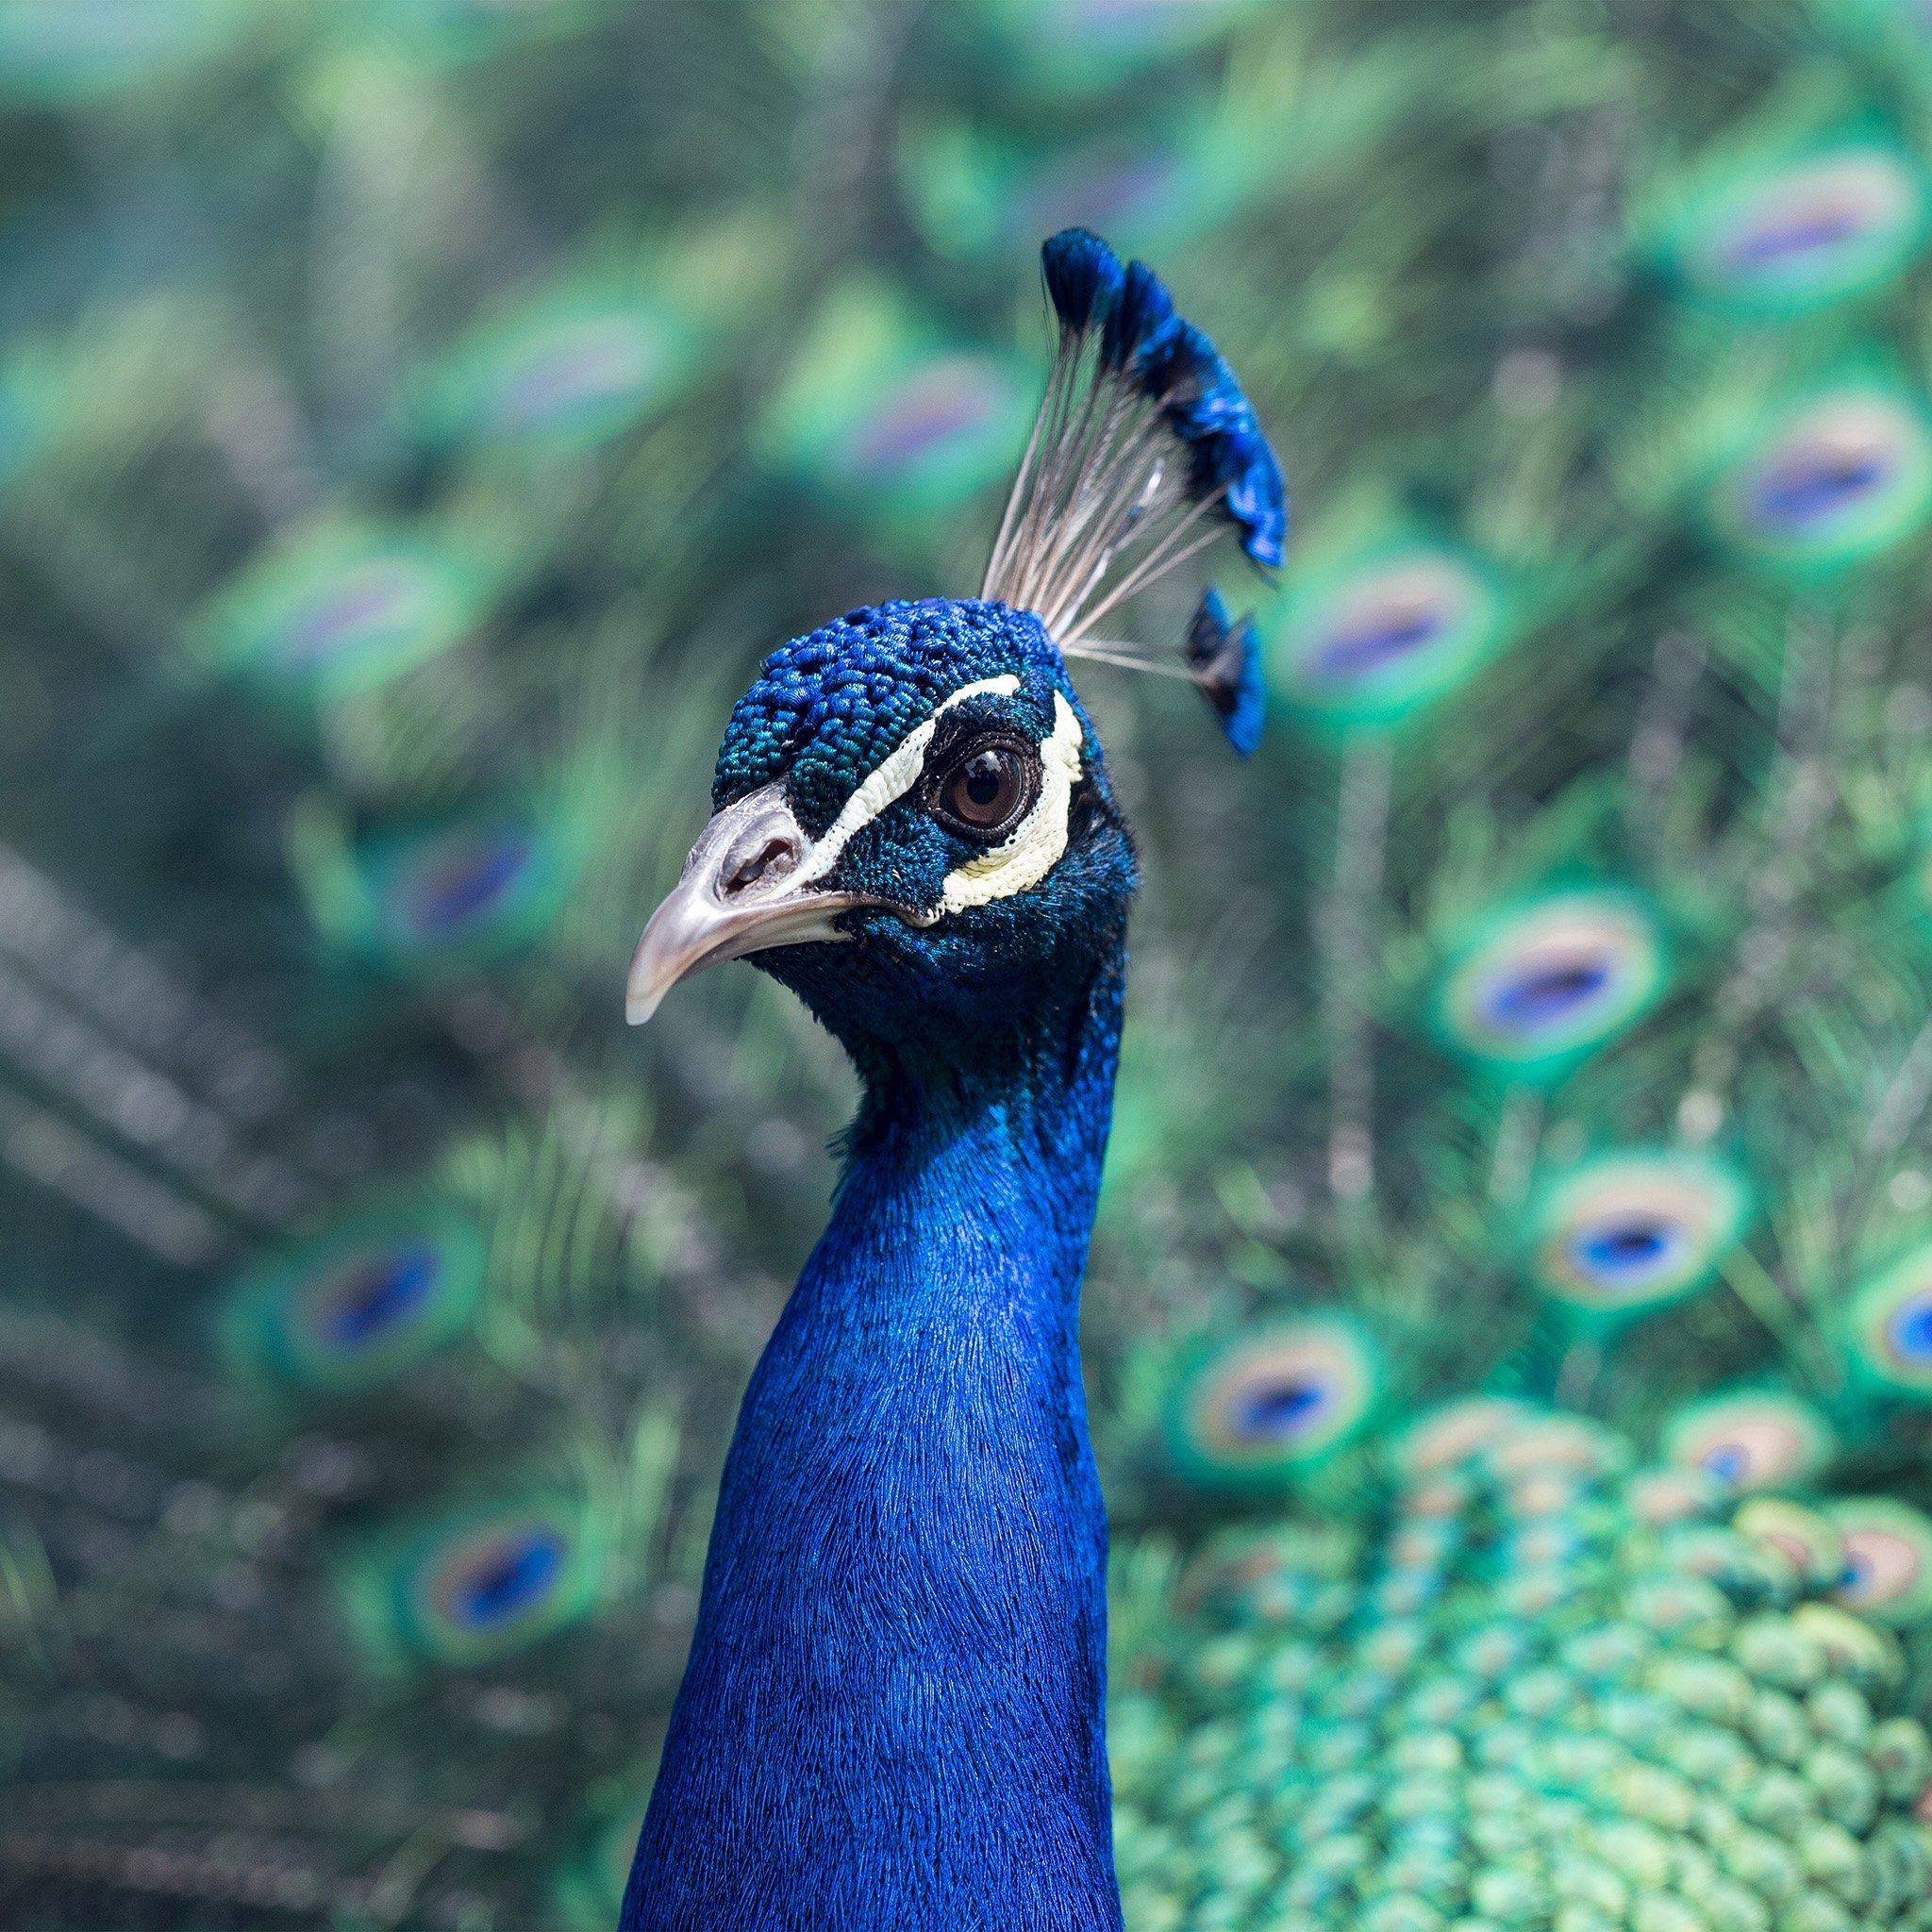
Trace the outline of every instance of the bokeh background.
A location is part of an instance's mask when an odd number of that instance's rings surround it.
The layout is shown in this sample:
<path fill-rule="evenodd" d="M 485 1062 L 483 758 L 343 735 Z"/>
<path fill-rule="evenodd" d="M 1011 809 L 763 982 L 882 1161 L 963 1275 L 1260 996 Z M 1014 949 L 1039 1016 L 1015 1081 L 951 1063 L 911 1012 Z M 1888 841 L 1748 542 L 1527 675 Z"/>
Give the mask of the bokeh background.
<path fill-rule="evenodd" d="M 627 952 L 701 822 L 723 718 L 766 648 L 858 602 L 973 588 L 1045 364 L 1037 242 L 1072 221 L 1153 258 L 1241 371 L 1290 473 L 1297 525 L 1281 584 L 1222 571 L 1261 626 L 1274 721 L 1243 766 L 1184 683 L 1096 670 L 1083 680 L 1146 851 L 1126 1071 L 1090 1291 L 1089 1380 L 1124 1566 L 1119 1622 L 1205 1512 L 1173 1479 L 1193 1455 L 1168 1386 L 1199 1336 L 1292 1302 L 1372 1309 L 1400 1392 L 1475 1378 L 1504 1344 L 1582 1402 L 1602 1368 L 1593 1330 L 1524 1291 L 1513 1241 L 1541 1182 L 1605 1142 L 1671 1141 L 1715 1200 L 1756 1325 L 1684 1316 L 1720 1371 L 1925 1224 L 1927 672 L 1930 17 L 1908 0 L 0 0 L 0 1917 L 24 1932 L 325 1924 L 491 1932 L 610 1926 L 690 1624 L 719 1463 L 741 1387 L 824 1211 L 852 1083 L 797 1008 L 741 967 L 693 984 L 641 1035 L 620 1024 Z M 1527 1047 L 1457 1007 L 1457 965 L 1555 919 L 1615 996 L 1583 1031 Z M 1145 599 L 1134 636 L 1176 640 L 1196 586 Z M 1671 1329 L 1634 1355 L 1662 1402 L 1686 1351 Z"/>

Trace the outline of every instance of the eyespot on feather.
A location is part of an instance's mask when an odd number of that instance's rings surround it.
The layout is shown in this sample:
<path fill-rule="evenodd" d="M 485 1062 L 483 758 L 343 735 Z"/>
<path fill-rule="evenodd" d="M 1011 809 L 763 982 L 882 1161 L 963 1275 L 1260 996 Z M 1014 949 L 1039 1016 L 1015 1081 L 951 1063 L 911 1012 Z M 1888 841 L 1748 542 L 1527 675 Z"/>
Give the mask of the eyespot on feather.
<path fill-rule="evenodd" d="M 1916 1401 L 1932 1401 L 1932 1242 L 1916 1248 L 1868 1280 L 1852 1297 L 1846 1315 L 1846 1349 L 1853 1368 L 1866 1383 L 1891 1395 Z"/>
<path fill-rule="evenodd" d="M 439 1203 L 375 1210 L 257 1262 L 230 1290 L 220 1321 L 224 1351 L 232 1372 L 322 1394 L 345 1396 L 382 1385 L 401 1374 L 459 1333 L 472 1318 L 482 1290 L 487 1250 L 482 1231 L 465 1214 Z"/>
<path fill-rule="evenodd" d="M 1175 1467 L 1191 1480 L 1210 1486 L 1269 1485 L 1319 1463 L 1348 1443 L 1363 1425 L 1378 1394 L 1381 1372 L 1376 1353 L 1363 1330 L 1341 1319 L 1311 1318 L 1252 1329 L 1206 1349 L 1179 1377 L 1169 1402 L 1168 1441 Z"/>
<path fill-rule="evenodd" d="M 625 284 L 578 272 L 518 295 L 419 370 L 408 385 L 408 427 L 426 441 L 452 448 L 490 447 L 546 458 L 583 455 L 625 434 L 670 401 L 698 369 L 702 333 L 696 318 Z"/>
<path fill-rule="evenodd" d="M 1530 1279 L 1541 1293 L 1588 1322 L 1616 1322 L 1680 1300 L 1703 1288 L 1742 1230 L 1749 1196 L 1740 1174 L 1715 1158 L 1672 1150 L 1604 1154 L 1545 1183 L 1532 1206 L 1526 1226 Z"/>
<path fill-rule="evenodd" d="M 1709 508 L 1714 530 L 1722 540 L 1758 562 L 1800 575 L 1827 575 L 1882 553 L 1923 527 L 1932 506 L 1932 421 L 1923 401 L 1897 383 L 1868 377 L 1846 377 L 1775 406 L 1732 455 L 1713 488 Z"/>
<path fill-rule="evenodd" d="M 493 957 L 536 941 L 560 909 L 578 875 L 583 853 L 563 824 L 545 824 L 535 812 L 506 808 L 436 825 L 398 828 L 373 835 L 353 853 L 356 922 L 340 936 L 376 959 L 393 967 L 430 968 L 442 962 Z"/>
<path fill-rule="evenodd" d="M 1721 1392 L 1685 1406 L 1665 1426 L 1661 1446 L 1669 1462 L 1703 1470 L 1735 1493 L 1806 1488 L 1830 1462 L 1838 1450 L 1834 1435 L 1824 1415 L 1799 1398 L 1774 1390 L 1747 1389 Z"/>
<path fill-rule="evenodd" d="M 205 656 L 215 665 L 269 692 L 294 700 L 333 700 L 375 689 L 460 642 L 483 620 L 491 591 L 483 572 L 433 537 L 406 525 L 317 522 L 278 539 L 242 568 L 204 608 L 195 626 Z"/>
<path fill-rule="evenodd" d="M 1032 369 L 1014 354 L 959 335 L 886 284 L 860 276 L 835 287 L 804 327 L 790 365 L 760 418 L 755 434 L 769 461 L 811 488 L 832 508 L 892 529 L 916 528 L 1003 475 L 1024 436 L 1032 407 Z"/>
<path fill-rule="evenodd" d="M 1440 1036 L 1472 1061 L 1507 1070 L 1518 1078 L 1555 1077 L 1640 1020 L 1666 990 L 1667 963 L 1660 925 L 1647 903 L 1629 891 L 1602 888 L 1560 891 L 1504 908 L 1459 948 L 1439 984 L 1433 1012 Z"/>
<path fill-rule="evenodd" d="M 1696 192 L 1660 242 L 1664 265 L 1684 294 L 1707 305 L 1748 314 L 1791 314 L 1817 308 L 1881 286 L 1899 275 L 1921 246 L 1926 229 L 1927 201 L 1924 172 L 1900 145 L 1874 132 L 1826 141 L 1812 151 L 1757 164 Z"/>
<path fill-rule="evenodd" d="M 1265 662 L 1271 686 L 1283 701 L 1310 723 L 1344 729 L 1365 725 L 1393 726 L 1426 710 L 1470 680 L 1507 636 L 1507 608 L 1501 585 L 1488 566 L 1467 549 L 1430 537 L 1398 533 L 1349 551 L 1324 568 L 1291 575 L 1281 596 L 1262 619 Z"/>
<path fill-rule="evenodd" d="M 389 1597 L 396 1638 L 419 1658 L 448 1666 L 476 1666 L 510 1655 L 583 1617 L 595 1602 L 608 1557 L 594 1513 L 569 1499 L 535 1497 L 528 1500 L 478 1506 L 424 1532 L 395 1558 Z"/>
<path fill-rule="evenodd" d="M 1914 1508 L 1890 1498 L 1843 1498 L 1827 1505 L 1827 1514 L 1845 1543 L 1845 1571 L 1835 1596 L 1842 1607 L 1893 1627 L 1916 1626 L 1932 1619 L 1932 1521 Z"/>

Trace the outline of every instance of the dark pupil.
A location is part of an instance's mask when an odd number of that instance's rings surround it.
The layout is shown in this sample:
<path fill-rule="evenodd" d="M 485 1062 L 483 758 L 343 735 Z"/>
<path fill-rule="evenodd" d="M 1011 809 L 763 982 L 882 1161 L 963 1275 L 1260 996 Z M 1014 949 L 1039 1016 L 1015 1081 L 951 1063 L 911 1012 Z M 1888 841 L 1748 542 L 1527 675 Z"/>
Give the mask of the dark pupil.
<path fill-rule="evenodd" d="M 994 825 L 1010 811 L 1018 784 L 1011 755 L 989 749 L 975 754 L 962 766 L 953 787 L 953 807 L 960 818 L 978 825 Z"/>

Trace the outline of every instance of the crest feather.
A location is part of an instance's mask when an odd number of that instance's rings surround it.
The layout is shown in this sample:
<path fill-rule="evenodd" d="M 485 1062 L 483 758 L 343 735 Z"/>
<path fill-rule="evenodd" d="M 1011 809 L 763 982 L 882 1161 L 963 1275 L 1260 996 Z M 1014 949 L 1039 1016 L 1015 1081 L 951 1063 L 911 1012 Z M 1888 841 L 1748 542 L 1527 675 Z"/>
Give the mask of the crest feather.
<path fill-rule="evenodd" d="M 1042 274 L 1061 330 L 1044 397 L 1008 502 L 981 591 L 985 597 L 1037 611 L 1064 653 L 1141 668 L 1175 668 L 1204 691 L 1240 749 L 1252 748 L 1260 717 L 1258 658 L 1251 626 L 1232 626 L 1213 593 L 1190 630 L 1185 668 L 1141 661 L 1137 645 L 1096 638 L 1095 627 L 1108 613 L 1232 529 L 1248 558 L 1265 568 L 1280 563 L 1288 523 L 1280 467 L 1232 370 L 1206 333 L 1179 314 L 1164 283 L 1143 261 L 1122 262 L 1100 238 L 1082 228 L 1051 237 L 1042 249 Z M 1219 635 L 1205 642 L 1204 622 L 1219 625 Z"/>

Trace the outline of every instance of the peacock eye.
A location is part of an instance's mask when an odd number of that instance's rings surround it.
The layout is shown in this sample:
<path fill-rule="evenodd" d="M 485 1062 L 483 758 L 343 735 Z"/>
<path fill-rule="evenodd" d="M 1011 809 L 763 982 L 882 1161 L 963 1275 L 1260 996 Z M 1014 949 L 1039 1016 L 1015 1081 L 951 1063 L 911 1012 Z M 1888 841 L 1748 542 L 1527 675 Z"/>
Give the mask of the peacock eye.
<path fill-rule="evenodd" d="M 980 841 L 1004 834 L 1029 810 L 1038 788 L 1038 763 L 1018 745 L 1010 742 L 980 742 L 949 767 L 940 782 L 935 800 L 938 815 L 956 831 Z"/>

